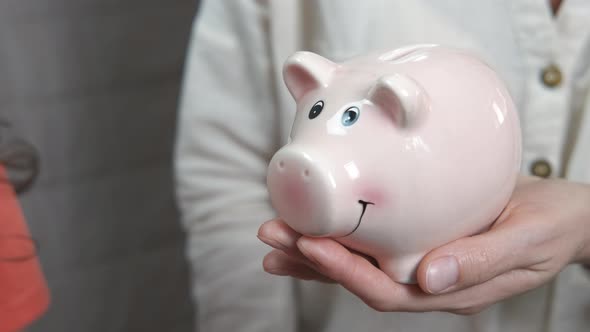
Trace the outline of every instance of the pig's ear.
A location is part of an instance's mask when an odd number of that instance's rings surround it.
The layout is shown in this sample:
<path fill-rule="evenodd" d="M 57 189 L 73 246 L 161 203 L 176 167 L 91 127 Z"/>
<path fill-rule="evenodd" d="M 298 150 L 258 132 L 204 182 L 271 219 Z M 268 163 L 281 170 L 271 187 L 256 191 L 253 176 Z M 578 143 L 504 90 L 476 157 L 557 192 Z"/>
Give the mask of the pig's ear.
<path fill-rule="evenodd" d="M 321 86 L 326 86 L 328 83 L 334 70 L 338 65 L 325 58 L 310 52 L 297 52 L 287 59 L 284 65 L 283 72 L 284 81 L 293 98 L 297 101 L 306 93 Z"/>
<path fill-rule="evenodd" d="M 385 76 L 378 79 L 368 93 L 368 99 L 383 110 L 391 113 L 397 126 L 401 128 L 413 128 L 419 125 L 429 111 L 430 107 L 430 103 L 427 95 L 422 87 L 414 80 L 402 74 L 393 74 L 395 75 Z"/>

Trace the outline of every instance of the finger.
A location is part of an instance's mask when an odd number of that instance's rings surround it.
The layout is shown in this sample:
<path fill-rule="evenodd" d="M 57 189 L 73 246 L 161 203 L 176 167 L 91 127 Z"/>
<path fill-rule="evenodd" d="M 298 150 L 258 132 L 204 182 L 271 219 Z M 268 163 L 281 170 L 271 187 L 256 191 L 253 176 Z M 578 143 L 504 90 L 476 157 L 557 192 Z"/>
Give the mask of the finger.
<path fill-rule="evenodd" d="M 426 292 L 432 294 L 438 294 L 461 290 L 482 283 L 511 270 L 527 265 L 524 250 L 527 242 L 525 229 L 516 222 L 511 221 L 509 226 L 506 222 L 500 226 L 482 234 L 457 240 L 432 251 L 423 258 L 417 271 L 417 277 L 420 287 Z"/>
<path fill-rule="evenodd" d="M 282 276 L 290 276 L 304 280 L 315 280 L 328 283 L 333 283 L 334 281 L 329 279 L 309 266 L 305 263 L 279 250 L 273 250 L 264 257 L 263 263 L 263 267 L 265 271 L 271 274 Z"/>
<path fill-rule="evenodd" d="M 354 254 L 336 241 L 326 238 L 317 238 L 301 237 L 297 242 L 298 247 L 303 254 L 316 265 L 319 272 L 340 284 L 363 300 L 367 304 L 378 311 L 391 311 L 396 309 L 396 303 L 402 303 L 408 296 L 406 287 L 395 283 L 389 277 L 363 257 Z"/>
<path fill-rule="evenodd" d="M 480 284 L 465 289 L 433 296 L 424 294 L 415 297 L 406 302 L 407 311 L 446 311 L 458 314 L 473 314 L 479 312 L 490 305 L 516 295 L 524 293 L 541 285 L 549 281 L 554 275 L 550 273 L 524 269 L 516 269 L 500 275 Z"/>
<path fill-rule="evenodd" d="M 439 311 L 446 311 L 460 313 L 474 313 L 492 303 L 533 288 L 540 283 L 538 273 L 525 270 L 514 270 L 472 287 L 435 296 L 424 293 L 417 285 L 403 285 L 394 282 L 384 273 L 362 257 L 353 254 L 334 240 L 302 237 L 298 241 L 298 246 L 303 254 L 316 264 L 318 271 L 343 286 L 361 299 L 368 305 L 378 311 L 416 312 Z"/>
<path fill-rule="evenodd" d="M 298 252 L 296 241 L 301 235 L 289 227 L 285 222 L 280 219 L 273 219 L 262 224 L 258 231 L 258 238 L 263 242 L 274 248 L 287 252 Z"/>

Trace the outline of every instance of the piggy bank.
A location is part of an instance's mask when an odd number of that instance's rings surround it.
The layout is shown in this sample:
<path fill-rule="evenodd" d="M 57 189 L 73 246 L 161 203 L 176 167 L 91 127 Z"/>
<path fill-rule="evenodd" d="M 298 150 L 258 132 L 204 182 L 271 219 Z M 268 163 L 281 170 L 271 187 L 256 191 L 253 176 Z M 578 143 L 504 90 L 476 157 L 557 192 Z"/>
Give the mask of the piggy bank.
<path fill-rule="evenodd" d="M 282 219 L 297 232 L 311 237 L 330 237 L 350 248 L 374 257 L 382 270 L 398 283 L 415 283 L 417 266 L 425 254 L 435 248 L 457 239 L 487 230 L 507 204 L 515 185 L 520 167 L 521 141 L 519 121 L 514 104 L 503 82 L 489 66 L 464 51 L 433 45 L 414 45 L 391 51 L 364 56 L 337 64 L 311 52 L 297 52 L 286 61 L 283 72 L 284 80 L 297 105 L 297 110 L 288 144 L 280 149 L 273 157 L 268 168 L 267 183 L 272 204 Z"/>

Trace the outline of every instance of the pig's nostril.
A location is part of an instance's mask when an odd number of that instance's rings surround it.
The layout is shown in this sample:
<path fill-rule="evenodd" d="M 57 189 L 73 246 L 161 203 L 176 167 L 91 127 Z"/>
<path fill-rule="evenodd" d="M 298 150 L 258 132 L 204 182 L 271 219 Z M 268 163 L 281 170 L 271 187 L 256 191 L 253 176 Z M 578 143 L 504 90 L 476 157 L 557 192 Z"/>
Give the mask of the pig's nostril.
<path fill-rule="evenodd" d="M 308 178 L 310 174 L 310 171 L 308 169 L 304 169 L 303 173 L 303 177 L 306 178 Z"/>
<path fill-rule="evenodd" d="M 283 162 L 282 160 L 278 162 L 278 168 L 282 170 L 283 168 L 284 170 L 285 165 L 284 160 Z"/>

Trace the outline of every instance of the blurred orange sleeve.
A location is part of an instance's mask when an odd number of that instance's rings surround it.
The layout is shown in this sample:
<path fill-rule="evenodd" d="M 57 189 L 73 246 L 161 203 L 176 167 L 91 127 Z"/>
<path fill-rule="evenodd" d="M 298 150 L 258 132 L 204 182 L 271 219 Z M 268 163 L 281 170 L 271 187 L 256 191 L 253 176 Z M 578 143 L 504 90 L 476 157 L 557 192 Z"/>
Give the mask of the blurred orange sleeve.
<path fill-rule="evenodd" d="M 14 332 L 22 329 L 43 314 L 49 305 L 49 292 L 37 257 L 35 244 L 31 237 L 15 193 L 7 177 L 4 167 L 0 164 L 0 332 Z"/>

